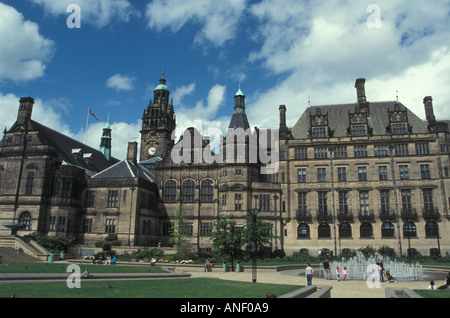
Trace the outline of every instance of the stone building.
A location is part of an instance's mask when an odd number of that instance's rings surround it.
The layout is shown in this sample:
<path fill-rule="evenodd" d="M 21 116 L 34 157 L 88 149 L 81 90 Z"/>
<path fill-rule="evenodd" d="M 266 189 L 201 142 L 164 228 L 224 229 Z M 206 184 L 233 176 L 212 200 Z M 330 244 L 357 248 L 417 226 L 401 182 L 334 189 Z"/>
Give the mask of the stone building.
<path fill-rule="evenodd" d="M 279 126 L 269 130 L 256 127 L 252 130 L 245 111 L 245 96 L 240 87 L 235 95 L 228 131 L 221 137 L 219 152 L 210 145 L 211 136 L 204 136 L 195 128 L 186 129 L 177 141 L 171 136 L 176 126 L 175 108 L 163 73 L 153 97 L 143 113 L 140 146 L 129 142 L 127 159 L 120 161 L 110 156 L 112 145 L 109 123 L 105 128 L 98 151 L 31 120 L 33 98 L 20 99 L 17 122 L 9 130 L 5 130 L 0 151 L 0 223 L 19 222 L 26 225 L 17 232 L 23 236 L 34 231 L 49 235 L 74 235 L 83 246 L 91 246 L 111 233 L 116 233 L 123 245 L 132 248 L 169 245 L 171 217 L 181 208 L 185 216 L 185 224 L 194 252 L 208 252 L 211 248 L 209 236 L 214 221 L 223 216 L 233 217 L 238 224 L 245 224 L 251 212 L 258 212 L 257 218 L 271 226 L 272 233 L 279 237 L 272 242 L 272 249 L 283 249 L 287 254 L 305 250 L 314 255 L 324 248 L 339 254 L 366 246 L 390 246 L 403 253 L 414 249 L 425 255 L 450 252 L 448 206 L 450 202 L 449 155 L 449 135 L 448 122 L 435 119 L 432 97 L 424 97 L 425 121 L 398 101 L 371 102 L 365 97 L 365 79 L 356 79 L 356 103 L 308 106 L 293 127 L 286 125 L 288 109 L 285 105 L 276 106 L 279 110 Z M 10 229 L 0 226 L 0 235 L 9 235 Z"/>

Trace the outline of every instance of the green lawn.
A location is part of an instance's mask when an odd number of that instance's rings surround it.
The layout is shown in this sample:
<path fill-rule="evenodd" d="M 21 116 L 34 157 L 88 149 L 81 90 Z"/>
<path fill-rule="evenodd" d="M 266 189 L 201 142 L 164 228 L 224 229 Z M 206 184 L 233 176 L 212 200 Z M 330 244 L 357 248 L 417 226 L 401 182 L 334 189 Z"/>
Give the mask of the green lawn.
<path fill-rule="evenodd" d="M 450 290 L 414 290 L 416 293 L 425 298 L 450 298 Z"/>
<path fill-rule="evenodd" d="M 298 289 L 302 286 L 268 284 L 245 282 L 230 281 L 217 279 L 201 278 L 188 278 L 186 279 L 166 279 L 144 280 L 127 280 L 107 281 L 81 280 L 81 288 L 68 288 L 65 282 L 32 283 L 0 284 L 0 298 L 9 297 L 13 295 L 17 298 L 265 298 L 269 291 L 278 296 Z"/>

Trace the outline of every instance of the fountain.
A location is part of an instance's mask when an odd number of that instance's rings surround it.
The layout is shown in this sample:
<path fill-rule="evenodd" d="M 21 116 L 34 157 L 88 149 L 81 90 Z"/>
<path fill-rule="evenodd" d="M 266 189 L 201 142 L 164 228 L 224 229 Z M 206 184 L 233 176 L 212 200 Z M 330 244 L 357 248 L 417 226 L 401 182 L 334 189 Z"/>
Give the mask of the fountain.
<path fill-rule="evenodd" d="M 11 233 L 12 234 L 8 235 L 13 237 L 17 235 L 17 231 L 20 229 L 25 227 L 27 225 L 23 223 L 11 222 L 7 222 L 2 224 L 3 226 L 8 228 L 11 229 Z"/>
<path fill-rule="evenodd" d="M 368 270 L 369 266 L 376 264 L 378 260 L 382 261 L 385 269 L 399 281 L 419 281 L 423 279 L 423 266 L 417 262 L 416 264 L 410 264 L 398 261 L 394 261 L 377 253 L 366 258 L 362 253 L 358 251 L 355 257 L 348 259 L 344 259 L 337 261 L 330 262 L 331 273 L 334 274 L 337 266 L 342 269 L 346 267 L 348 271 L 347 280 L 367 280 L 373 273 L 373 271 Z"/>

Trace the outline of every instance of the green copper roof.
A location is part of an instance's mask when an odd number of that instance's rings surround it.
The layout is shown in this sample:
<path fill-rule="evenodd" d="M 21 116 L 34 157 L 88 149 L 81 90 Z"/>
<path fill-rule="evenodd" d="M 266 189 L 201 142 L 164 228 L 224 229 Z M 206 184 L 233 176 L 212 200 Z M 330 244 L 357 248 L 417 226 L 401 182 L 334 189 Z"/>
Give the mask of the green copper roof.
<path fill-rule="evenodd" d="M 241 89 L 239 84 L 239 88 L 236 94 L 234 95 L 237 96 L 245 96 L 243 92 L 242 93 Z"/>
<path fill-rule="evenodd" d="M 159 84 L 154 90 L 154 91 L 159 90 L 164 90 L 169 91 L 168 87 L 167 86 L 163 84 Z"/>

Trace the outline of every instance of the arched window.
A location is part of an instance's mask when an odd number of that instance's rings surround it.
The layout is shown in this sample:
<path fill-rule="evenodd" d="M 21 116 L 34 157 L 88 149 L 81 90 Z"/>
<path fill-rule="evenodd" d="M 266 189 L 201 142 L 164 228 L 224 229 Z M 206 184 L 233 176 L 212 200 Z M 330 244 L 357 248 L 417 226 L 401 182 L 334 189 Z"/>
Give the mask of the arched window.
<path fill-rule="evenodd" d="M 310 230 L 308 225 L 303 223 L 299 225 L 297 231 L 297 237 L 300 238 L 310 238 Z"/>
<path fill-rule="evenodd" d="M 408 222 L 403 225 L 403 233 L 404 237 L 408 238 L 409 237 L 416 237 L 417 235 L 416 229 L 416 225 L 412 222 Z"/>
<path fill-rule="evenodd" d="M 214 187 L 213 185 L 213 181 L 208 179 L 209 180 L 204 180 L 201 182 L 200 193 L 200 198 L 201 202 L 212 202 L 213 200 L 213 191 Z"/>
<path fill-rule="evenodd" d="M 164 187 L 163 197 L 165 202 L 175 202 L 176 200 L 176 183 L 174 180 L 170 180 L 165 182 Z"/>
<path fill-rule="evenodd" d="M 321 238 L 331 238 L 331 232 L 330 227 L 327 223 L 323 223 L 319 225 L 318 230 L 318 237 Z"/>
<path fill-rule="evenodd" d="M 365 222 L 361 224 L 360 229 L 360 234 L 361 238 L 372 238 L 373 236 L 373 228 L 371 224 L 366 222 Z"/>
<path fill-rule="evenodd" d="M 437 223 L 433 221 L 430 221 L 426 223 L 425 228 L 426 237 L 429 238 L 437 238 L 439 234 L 439 228 Z"/>
<path fill-rule="evenodd" d="M 381 233 L 383 238 L 391 238 L 395 237 L 395 231 L 394 226 L 392 223 L 388 222 L 384 222 L 381 227 Z"/>
<path fill-rule="evenodd" d="M 183 202 L 194 202 L 195 186 L 195 184 L 193 180 L 187 180 L 182 183 L 181 196 L 182 203 Z"/>
<path fill-rule="evenodd" d="M 351 238 L 352 236 L 352 232 L 350 224 L 346 222 L 340 224 L 339 229 L 339 237 L 342 238 Z"/>
<path fill-rule="evenodd" d="M 25 225 L 26 226 L 22 229 L 24 230 L 29 231 L 31 230 L 31 213 L 27 211 L 23 211 L 19 216 L 19 220 L 18 218 L 19 223 L 21 223 Z"/>

